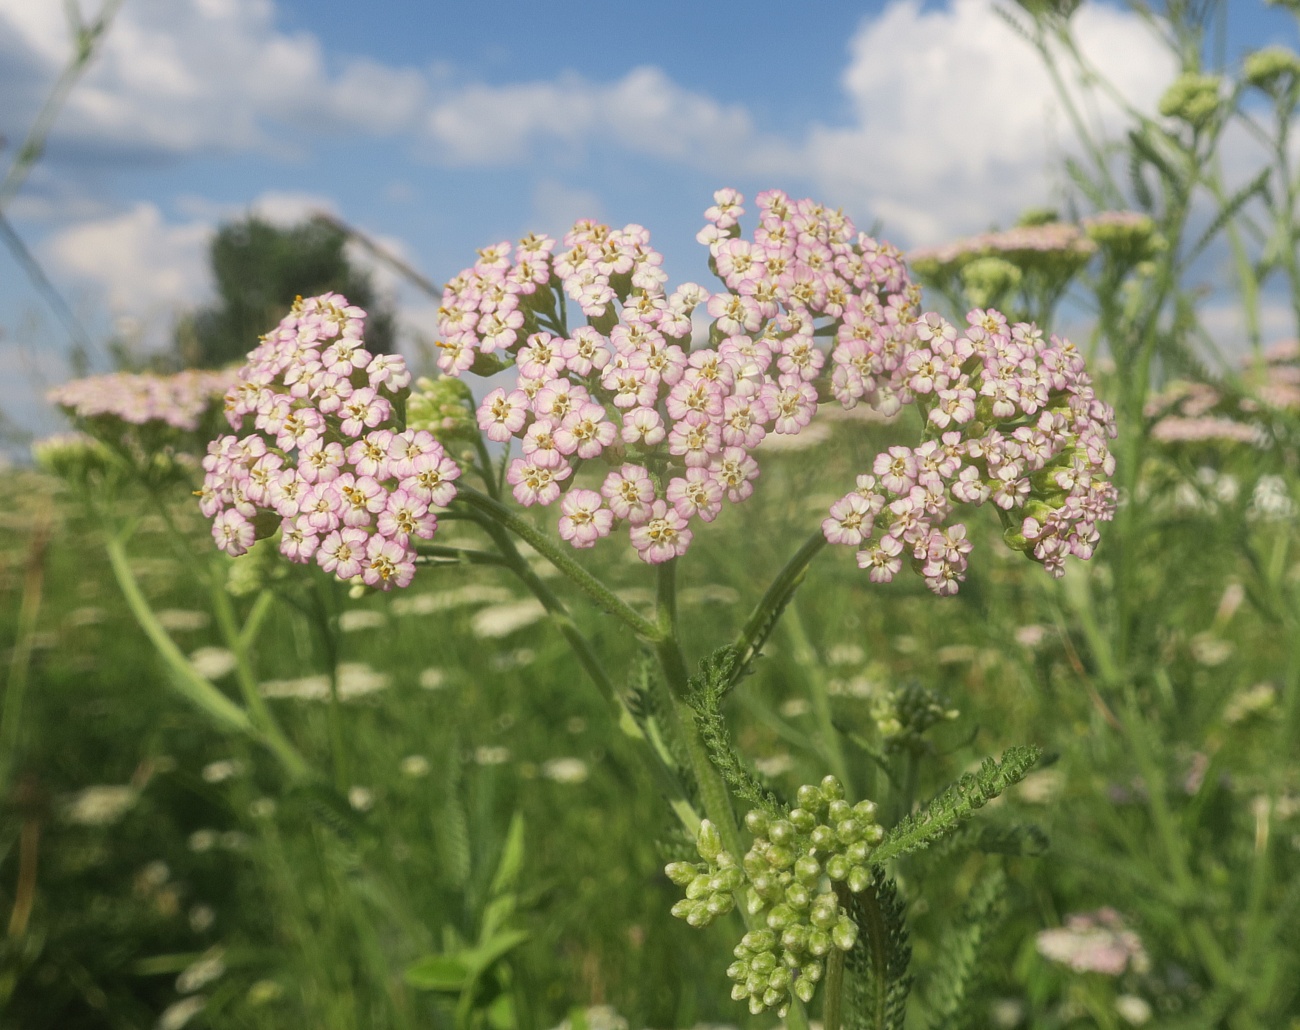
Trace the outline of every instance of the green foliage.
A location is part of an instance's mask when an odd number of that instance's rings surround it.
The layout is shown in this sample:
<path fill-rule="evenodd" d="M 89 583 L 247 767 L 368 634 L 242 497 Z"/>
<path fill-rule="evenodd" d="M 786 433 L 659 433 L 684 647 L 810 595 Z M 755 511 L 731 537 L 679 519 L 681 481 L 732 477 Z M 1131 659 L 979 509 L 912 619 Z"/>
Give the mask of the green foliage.
<path fill-rule="evenodd" d="M 395 351 L 393 315 L 378 305 L 369 276 L 351 265 L 345 249 L 348 237 L 340 229 L 321 220 L 311 220 L 283 228 L 253 216 L 221 226 L 212 242 L 209 255 L 218 295 L 215 303 L 192 314 L 177 327 L 176 351 L 185 367 L 218 367 L 243 358 L 257 343 L 260 336 L 274 327 L 298 296 L 310 296 L 329 291 L 337 292 L 369 312 L 366 331 L 367 345 L 374 353 Z"/>
<path fill-rule="evenodd" d="M 698 673 L 690 678 L 690 692 L 685 699 L 694 712 L 697 728 L 715 767 L 737 797 L 748 802 L 772 816 L 785 812 L 785 807 L 773 792 L 764 786 L 748 767 L 733 745 L 721 708 L 723 701 L 735 683 L 738 660 L 734 647 L 725 646 L 701 660 Z"/>
<path fill-rule="evenodd" d="M 877 867 L 867 890 L 852 896 L 850 911 L 860 930 L 859 946 L 847 954 L 845 968 L 845 998 L 844 1025 L 852 1030 L 904 1030 L 908 999 L 913 980 L 909 970 L 912 950 L 905 922 L 905 907 L 892 878 Z"/>
<path fill-rule="evenodd" d="M 1005 751 L 1000 760 L 986 758 L 975 773 L 966 774 L 915 813 L 907 816 L 887 833 L 885 839 L 872 854 L 872 864 L 881 865 L 888 861 L 926 848 L 951 833 L 977 810 L 1018 782 L 1025 776 L 1042 755 L 1042 750 L 1034 746 L 1014 746 Z"/>
<path fill-rule="evenodd" d="M 1005 914 L 1007 882 L 1001 867 L 994 866 L 973 888 L 954 925 L 943 937 L 939 963 L 930 978 L 927 991 L 931 1030 L 957 1030 L 973 1022 L 972 1015 L 965 1005 L 973 981 L 979 975 L 989 939 Z"/>

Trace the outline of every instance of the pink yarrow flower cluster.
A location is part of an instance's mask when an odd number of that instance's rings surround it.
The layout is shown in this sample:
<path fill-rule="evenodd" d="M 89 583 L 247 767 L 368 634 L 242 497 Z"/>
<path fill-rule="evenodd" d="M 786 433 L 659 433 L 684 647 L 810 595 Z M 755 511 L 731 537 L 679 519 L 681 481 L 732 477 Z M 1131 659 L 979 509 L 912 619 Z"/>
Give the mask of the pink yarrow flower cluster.
<path fill-rule="evenodd" d="M 401 356 L 370 353 L 364 345 L 365 312 L 335 293 L 300 301 L 250 355 L 225 399 L 226 417 L 238 434 L 214 439 L 202 464 L 207 473 L 199 497 L 203 515 L 213 519 L 213 535 L 219 547 L 234 556 L 246 552 L 255 539 L 281 532 L 280 551 L 299 564 L 311 561 L 343 580 L 357 579 L 382 590 L 408 585 L 414 575 L 415 540 L 432 538 L 437 527 L 437 510 L 453 500 L 460 470 L 429 432 L 401 429 L 394 406 L 407 393 L 410 375 Z"/>
<path fill-rule="evenodd" d="M 908 560 L 937 595 L 953 594 L 964 578 L 971 544 L 962 523 L 944 524 L 960 505 L 994 504 L 1002 517 L 1008 543 L 1040 561 L 1053 576 L 1062 575 L 1066 556 L 1090 558 L 1098 540 L 1097 524 L 1113 517 L 1116 494 L 1108 479 L 1115 467 L 1106 442 L 1115 436 L 1113 411 L 1096 397 L 1080 354 L 1070 342 L 1054 337 L 1045 342 L 1035 325 L 1010 325 L 999 312 L 974 310 L 961 330 L 934 314 L 925 314 L 885 344 L 844 324 L 833 357 L 835 391 L 847 407 L 865 390 L 883 391 L 898 403 L 917 403 L 927 424 L 926 440 L 916 447 L 895 446 L 876 457 L 870 471 L 858 477 L 857 487 L 834 504 L 822 528 L 828 542 L 856 547 L 858 562 L 874 581 L 890 581 Z"/>
<path fill-rule="evenodd" d="M 440 366 L 452 376 L 486 359 L 514 361 L 518 382 L 489 392 L 478 408 L 478 423 L 489 440 L 520 446 L 506 473 L 516 499 L 525 506 L 560 504 L 559 533 L 575 547 L 589 547 L 624 523 L 640 558 L 654 564 L 678 557 L 690 546 L 694 522 L 712 522 L 725 504 L 749 498 L 760 469 L 752 452 L 768 434 L 796 435 L 810 423 L 818 408 L 827 355 L 817 344 L 817 332 L 849 320 L 862 338 L 896 350 L 916 315 L 918 299 L 897 250 L 857 232 L 847 218 L 809 200 L 793 201 L 778 190 L 758 195 L 759 225 L 749 240 L 739 232 L 744 199 L 735 190 L 719 190 L 700 237 L 725 288 L 717 293 L 691 282 L 670 290 L 647 230 L 635 224 L 619 229 L 580 220 L 561 241 L 535 236 L 482 249 L 478 261 L 447 284 L 440 314 Z M 888 386 L 859 380 L 846 389 L 888 408 Z M 597 491 L 573 487 L 580 466 L 606 466 Z M 702 308 L 710 318 L 707 345 L 692 346 L 693 318 Z M 570 331 L 566 317 L 575 308 L 587 323 Z"/>
<path fill-rule="evenodd" d="M 207 415 L 236 381 L 235 370 L 208 371 L 188 370 L 174 375 L 119 373 L 88 377 L 63 384 L 47 392 L 47 399 L 77 418 L 87 420 L 115 419 L 132 426 L 160 425 L 187 432 L 196 431 Z"/>

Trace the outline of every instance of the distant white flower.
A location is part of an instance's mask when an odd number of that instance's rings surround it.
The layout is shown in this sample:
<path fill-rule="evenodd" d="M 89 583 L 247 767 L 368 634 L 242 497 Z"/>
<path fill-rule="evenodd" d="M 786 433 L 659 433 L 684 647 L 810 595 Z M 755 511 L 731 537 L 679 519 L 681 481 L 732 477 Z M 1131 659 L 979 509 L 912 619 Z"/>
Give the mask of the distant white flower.
<path fill-rule="evenodd" d="M 135 804 L 139 792 L 131 786 L 100 785 L 85 788 L 69 801 L 65 810 L 65 820 L 72 824 L 88 826 L 106 826 L 117 822 Z"/>
<path fill-rule="evenodd" d="M 1294 518 L 1296 511 L 1296 504 L 1288 492 L 1285 480 L 1280 476 L 1271 475 L 1260 477 L 1255 486 L 1247 514 L 1252 517 L 1270 521 L 1278 521 Z"/>
<path fill-rule="evenodd" d="M 793 758 L 787 753 L 754 760 L 754 766 L 759 772 L 768 777 L 776 777 L 790 771 L 794 766 Z"/>
<path fill-rule="evenodd" d="M 990 1007 L 990 1019 L 993 1025 L 1001 1030 L 1012 1030 L 1023 1022 L 1025 1015 L 1025 1004 L 1018 999 L 1008 998 L 994 1000 Z"/>
<path fill-rule="evenodd" d="M 204 933 L 214 925 L 216 915 L 211 906 L 204 904 L 197 904 L 191 908 L 188 914 L 188 920 L 191 930 L 198 935 Z"/>
<path fill-rule="evenodd" d="M 536 652 L 530 648 L 519 648 L 511 651 L 499 652 L 491 656 L 491 666 L 498 671 L 508 671 L 513 669 L 522 668 L 532 664 L 536 659 Z"/>
<path fill-rule="evenodd" d="M 387 674 L 378 672 L 367 664 L 356 662 L 344 662 L 337 667 L 339 699 L 345 701 L 365 696 L 385 689 L 391 684 L 391 677 Z"/>
<path fill-rule="evenodd" d="M 387 622 L 387 618 L 382 612 L 364 609 L 344 611 L 339 617 L 339 628 L 342 633 L 355 632 L 370 629 L 382 628 Z"/>
<path fill-rule="evenodd" d="M 1222 716 L 1224 722 L 1231 725 L 1241 722 L 1254 715 L 1268 713 L 1273 707 L 1276 701 L 1277 693 L 1273 684 L 1264 682 L 1237 692 L 1228 701 L 1224 708 Z"/>
<path fill-rule="evenodd" d="M 1189 644 L 1189 649 L 1193 658 L 1199 664 L 1209 667 L 1213 667 L 1223 664 L 1232 656 L 1235 650 L 1235 645 L 1231 642 L 1215 636 L 1209 632 L 1198 634 L 1193 637 Z"/>
<path fill-rule="evenodd" d="M 589 1030 L 628 1030 L 629 1022 L 616 1011 L 611 1005 L 598 1005 L 586 1008 L 583 1012 L 583 1022 Z M 573 1030 L 573 1022 L 566 1018 L 554 1030 Z"/>
<path fill-rule="evenodd" d="M 269 979 L 262 979 L 251 985 L 247 993 L 247 1001 L 250 1006 L 256 1007 L 276 1001 L 283 995 L 284 989 L 277 981 Z"/>
<path fill-rule="evenodd" d="M 203 1010 L 206 1000 L 203 995 L 194 995 L 177 1002 L 165 1009 L 158 1019 L 157 1030 L 182 1030 L 192 1018 Z"/>
<path fill-rule="evenodd" d="M 476 764 L 483 766 L 499 765 L 508 762 L 511 757 L 511 751 L 505 746 L 479 746 L 474 753 L 474 760 Z"/>
<path fill-rule="evenodd" d="M 809 713 L 811 709 L 810 702 L 804 698 L 791 698 L 781 704 L 780 709 L 780 713 L 783 717 L 790 718 L 795 718 L 800 717 Z"/>
<path fill-rule="evenodd" d="M 197 853 L 204 853 L 213 849 L 219 841 L 219 833 L 212 829 L 200 829 L 191 833 L 188 839 L 188 846 L 191 851 Z"/>
<path fill-rule="evenodd" d="M 210 680 L 218 680 L 231 672 L 237 667 L 237 659 L 233 652 L 224 648 L 208 646 L 199 648 L 189 655 L 190 663 L 200 675 Z"/>
<path fill-rule="evenodd" d="M 408 755 L 400 762 L 400 770 L 402 775 L 412 778 L 421 778 L 427 776 L 430 770 L 430 763 L 423 755 Z"/>
<path fill-rule="evenodd" d="M 318 700 L 328 699 L 330 693 L 329 677 L 322 674 L 293 679 L 265 681 L 259 685 L 259 692 L 264 697 L 272 699 Z"/>
<path fill-rule="evenodd" d="M 206 627 L 210 621 L 209 613 L 200 610 L 178 609 L 165 609 L 158 612 L 156 616 L 162 627 L 170 632 L 191 632 L 200 630 Z"/>
<path fill-rule="evenodd" d="M 217 948 L 210 951 L 188 967 L 178 977 L 174 986 L 178 993 L 191 994 L 223 976 L 226 970 L 223 949 Z"/>
<path fill-rule="evenodd" d="M 211 762 L 202 769 L 201 776 L 204 781 L 211 784 L 217 784 L 241 775 L 244 770 L 244 764 L 236 759 L 227 759 Z"/>
<path fill-rule="evenodd" d="M 270 818 L 275 814 L 276 806 L 274 799 L 267 797 L 262 797 L 253 800 L 249 806 L 249 814 L 255 818 Z"/>
<path fill-rule="evenodd" d="M 1129 1024 L 1136 1027 L 1145 1025 L 1152 1017 L 1152 1009 L 1149 1003 L 1139 996 L 1128 994 L 1121 994 L 1115 998 L 1115 1010 Z"/>
<path fill-rule="evenodd" d="M 482 609 L 471 619 L 471 629 L 475 636 L 486 639 L 495 639 L 505 637 L 542 619 L 547 613 L 540 602 L 534 599 L 525 599 Z"/>
<path fill-rule="evenodd" d="M 435 667 L 430 667 L 423 670 L 420 674 L 418 682 L 422 689 L 433 691 L 440 689 L 447 685 L 447 678 L 445 673 L 442 669 Z"/>
<path fill-rule="evenodd" d="M 1021 800 L 1033 804 L 1045 804 L 1059 795 L 1065 784 L 1065 777 L 1061 770 L 1049 768 L 1036 771 L 1025 776 L 1015 790 Z"/>
<path fill-rule="evenodd" d="M 138 890 L 148 893 L 156 890 L 166 884 L 170 878 L 171 872 L 166 862 L 160 860 L 156 860 L 149 863 L 141 869 L 136 878 L 136 886 Z"/>
<path fill-rule="evenodd" d="M 464 607 L 508 602 L 517 596 L 506 588 L 482 584 L 470 584 L 458 589 L 399 597 L 393 600 L 389 606 L 391 613 L 396 617 L 428 615 Z"/>
<path fill-rule="evenodd" d="M 588 768 L 586 762 L 579 758 L 573 757 L 561 757 L 549 760 L 544 763 L 541 770 L 544 777 L 558 783 L 565 784 L 576 784 L 584 782 L 588 777 Z"/>
<path fill-rule="evenodd" d="M 1019 645 L 1029 650 L 1036 649 L 1047 636 L 1048 630 L 1041 625 L 1029 624 L 1018 627 L 1015 631 L 1014 638 Z"/>
<path fill-rule="evenodd" d="M 865 653 L 862 647 L 855 643 L 841 643 L 832 646 L 827 650 L 826 659 L 829 664 L 834 665 L 856 666 L 862 664 L 865 659 Z"/>
<path fill-rule="evenodd" d="M 99 624 L 106 620 L 107 614 L 103 608 L 90 606 L 74 609 L 65 618 L 65 624 L 72 627 L 79 627 Z"/>
<path fill-rule="evenodd" d="M 359 812 L 369 811 L 373 807 L 374 799 L 373 792 L 364 786 L 352 786 L 348 792 L 348 802 L 353 809 Z"/>

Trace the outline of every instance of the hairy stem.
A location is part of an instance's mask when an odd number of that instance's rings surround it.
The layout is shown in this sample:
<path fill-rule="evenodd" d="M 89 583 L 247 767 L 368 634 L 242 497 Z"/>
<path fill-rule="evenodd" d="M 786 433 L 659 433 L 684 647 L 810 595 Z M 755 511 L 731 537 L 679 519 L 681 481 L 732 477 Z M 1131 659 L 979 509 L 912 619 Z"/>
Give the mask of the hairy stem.
<path fill-rule="evenodd" d="M 566 552 L 567 548 L 550 537 L 494 499 L 467 486 L 460 486 L 458 498 L 489 519 L 499 524 L 524 541 L 545 558 L 590 598 L 605 612 L 617 618 L 643 639 L 653 643 L 660 638 L 660 629 L 616 596 L 611 589 L 585 569 Z"/>

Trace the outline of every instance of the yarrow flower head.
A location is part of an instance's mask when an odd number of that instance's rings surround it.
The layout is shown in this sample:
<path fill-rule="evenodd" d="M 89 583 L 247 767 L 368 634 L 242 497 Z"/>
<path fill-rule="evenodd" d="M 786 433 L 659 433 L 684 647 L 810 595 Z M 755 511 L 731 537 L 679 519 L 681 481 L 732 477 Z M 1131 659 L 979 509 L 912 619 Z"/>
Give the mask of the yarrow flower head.
<path fill-rule="evenodd" d="M 855 488 L 834 505 L 822 528 L 828 542 L 857 547 L 859 564 L 877 582 L 891 581 L 908 558 L 931 590 L 941 595 L 955 593 L 965 576 L 971 544 L 964 523 L 948 521 L 959 506 L 992 503 L 1000 512 L 1009 545 L 1028 554 L 1059 577 L 1067 555 L 1090 558 L 1098 540 L 1097 523 L 1112 519 L 1116 495 L 1108 479 L 1115 467 L 1106 442 L 1115 435 L 1113 412 L 1096 397 L 1076 347 L 1055 337 L 1046 342 L 1033 324 L 1010 325 L 996 310 L 973 310 L 963 330 L 930 313 L 911 324 L 904 343 L 887 361 L 841 327 L 839 345 L 832 355 L 842 402 L 852 405 L 868 383 L 859 368 L 867 367 L 872 389 L 884 388 L 900 403 L 916 403 L 926 423 L 925 440 L 917 447 L 896 446 L 878 455 Z"/>
<path fill-rule="evenodd" d="M 492 390 L 478 406 L 478 426 L 491 442 L 519 445 L 506 476 L 517 502 L 528 506 L 561 503 L 560 533 L 576 547 L 586 547 L 624 524 L 639 557 L 651 564 L 668 561 L 686 552 L 693 538 L 692 523 L 713 521 L 725 505 L 750 497 L 760 470 L 752 451 L 769 435 L 794 436 L 809 426 L 821 402 L 816 384 L 828 362 L 817 342 L 818 329 L 847 319 L 888 348 L 915 317 L 920 294 L 909 282 L 898 250 L 858 232 L 841 213 L 773 190 L 758 196 L 759 224 L 750 239 L 741 233 L 744 198 L 734 189 L 717 191 L 700 237 L 725 288 L 715 292 L 693 282 L 670 288 L 647 231 L 637 224 L 616 229 L 584 219 L 560 240 L 537 236 L 480 250 L 480 259 L 447 284 L 440 313 L 439 364 L 448 375 L 498 371 L 513 361 L 518 382 Z M 604 466 L 597 508 L 575 477 L 581 466 Z M 707 343 L 693 346 L 694 318 L 705 311 L 711 320 Z M 587 323 L 570 329 L 566 317 L 579 311 Z M 871 398 L 888 405 L 893 398 L 872 393 Z M 582 501 L 566 500 L 582 490 Z"/>
<path fill-rule="evenodd" d="M 74 380 L 48 391 L 47 399 L 61 408 L 81 430 L 106 446 L 119 462 L 125 462 L 135 474 L 154 480 L 192 473 L 204 446 L 219 425 L 222 398 L 235 381 L 235 370 L 189 370 L 173 375 L 146 373 L 115 373 Z"/>
<path fill-rule="evenodd" d="M 385 590 L 409 584 L 414 573 L 415 541 L 432 537 L 437 527 L 437 511 L 453 500 L 460 469 L 428 430 L 403 428 L 399 416 L 411 379 L 401 356 L 371 354 L 364 346 L 365 312 L 334 293 L 300 301 L 251 354 L 225 398 L 226 417 L 238 435 L 223 435 L 210 443 L 203 465 L 206 475 L 199 494 L 201 511 L 213 521 L 213 535 L 219 547 L 233 555 L 245 554 L 255 540 L 280 532 L 280 551 L 293 562 L 313 561 L 335 576 Z"/>

